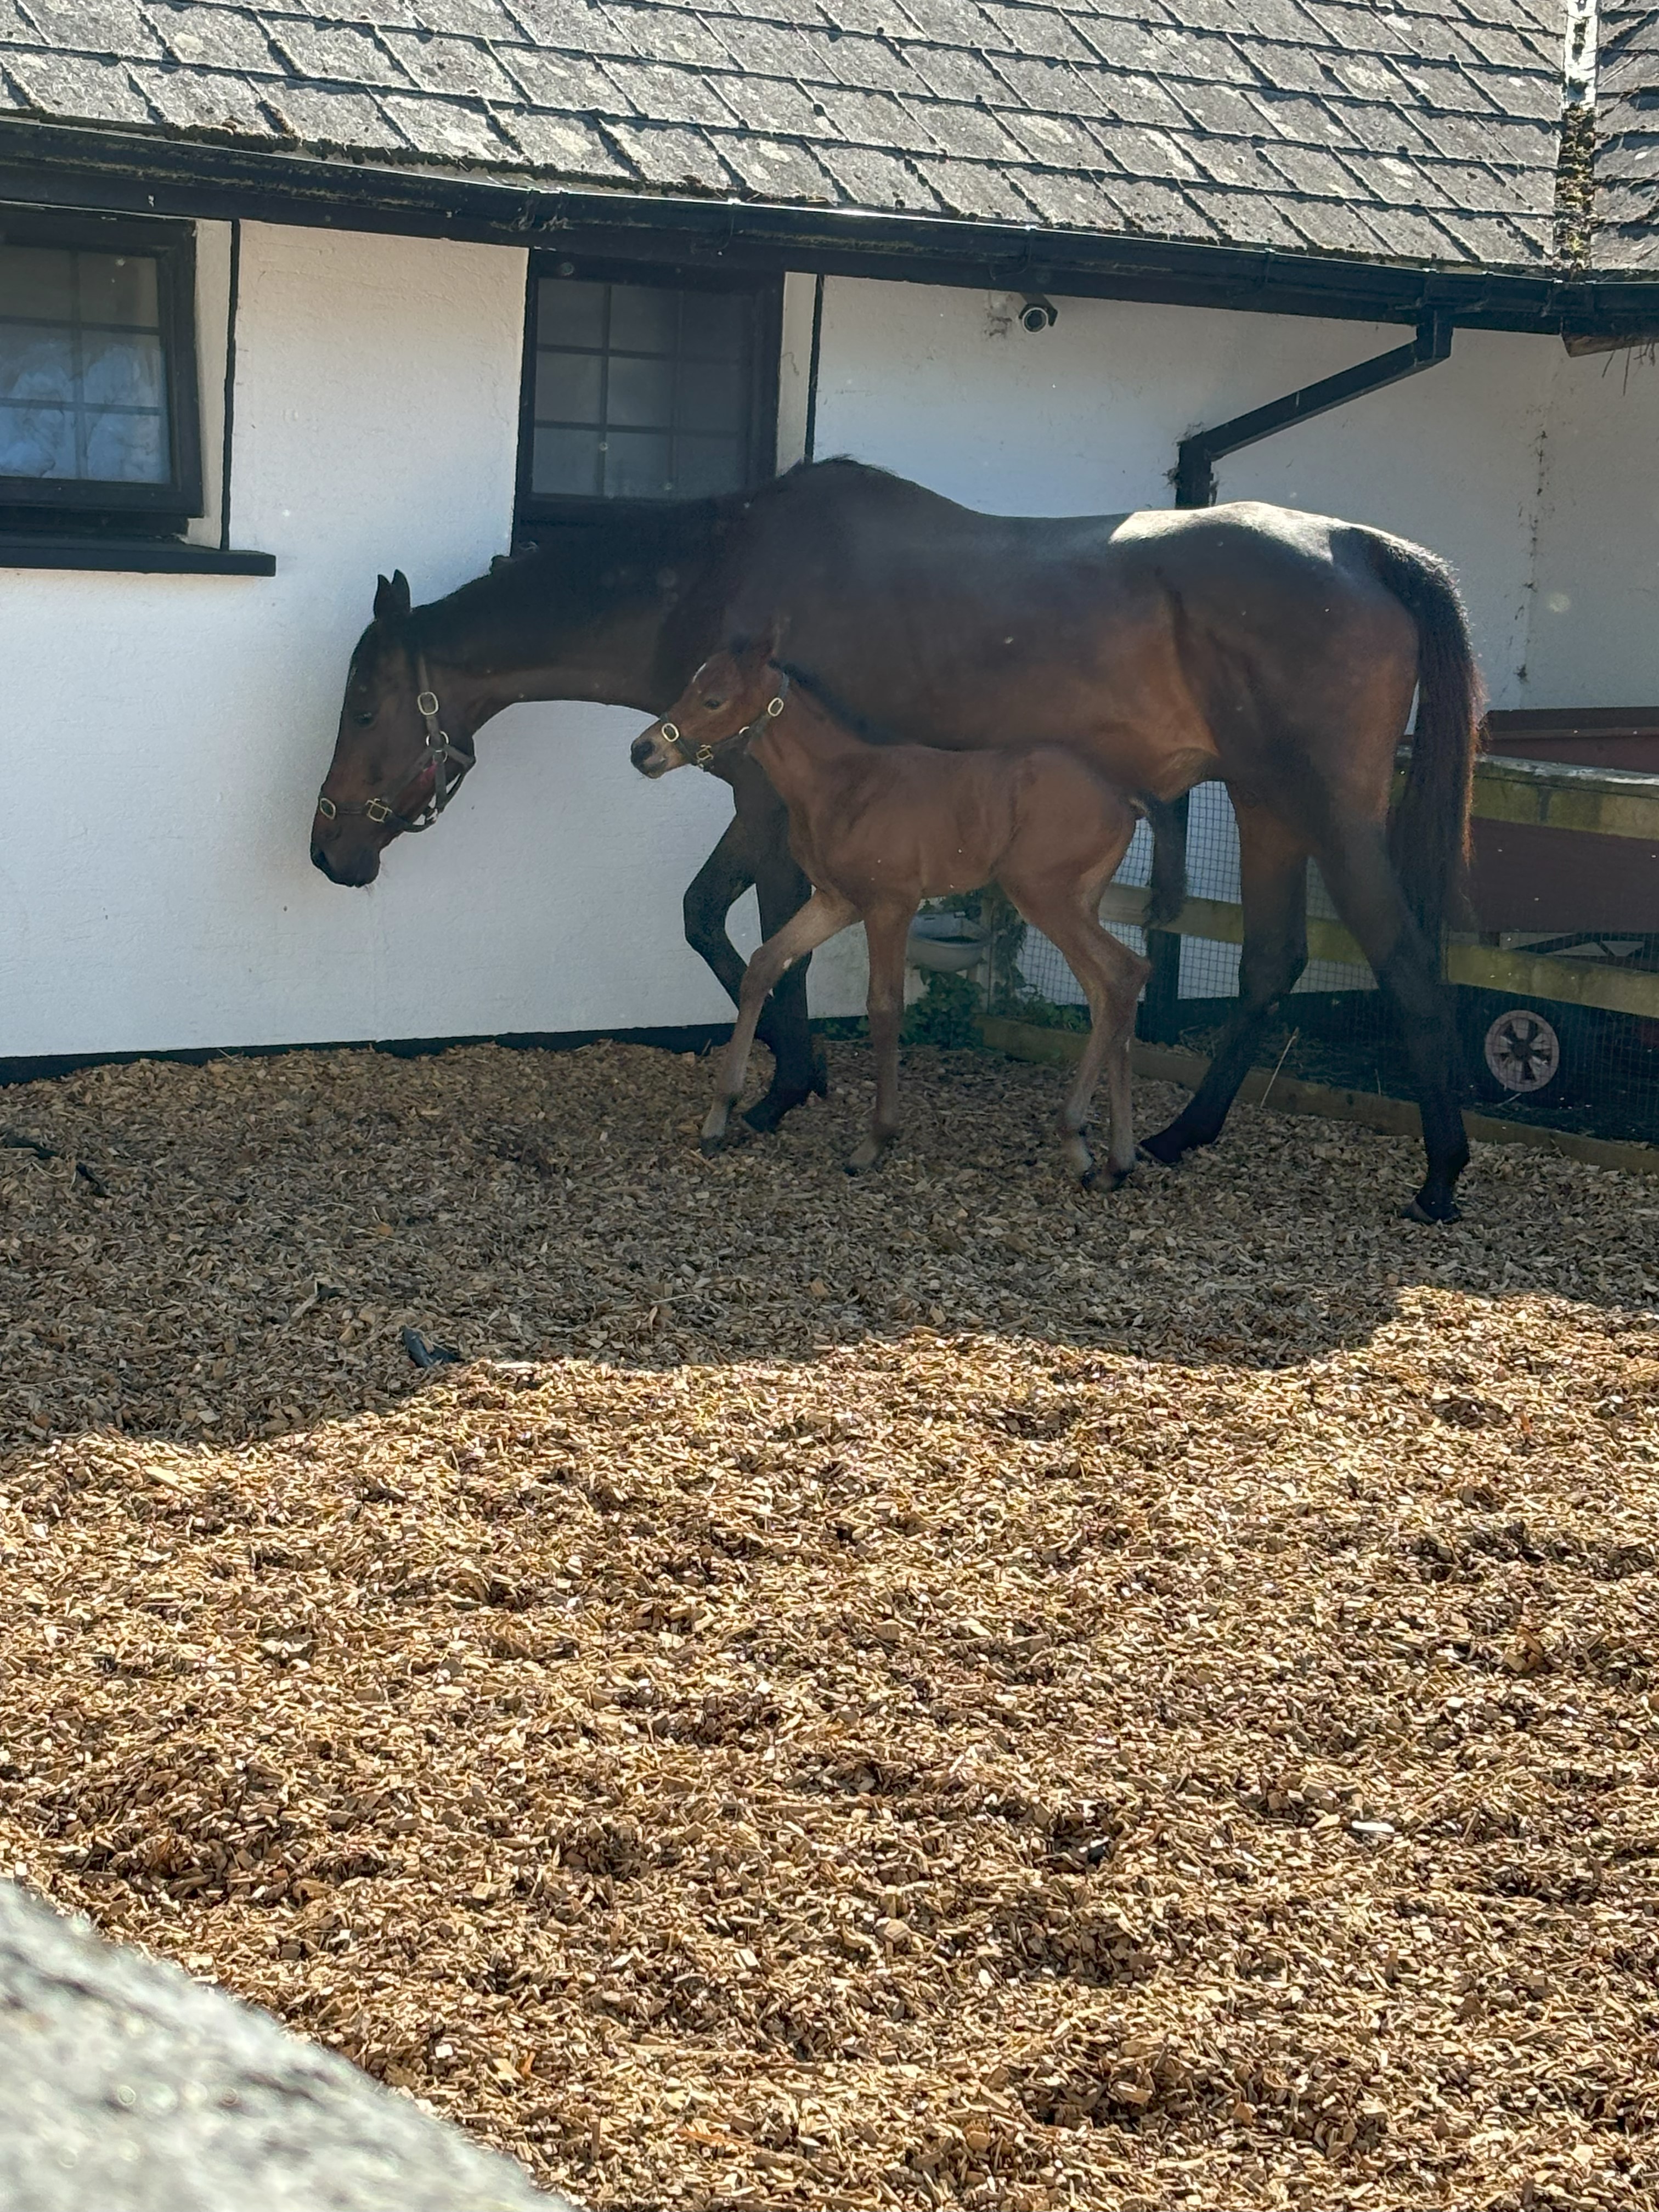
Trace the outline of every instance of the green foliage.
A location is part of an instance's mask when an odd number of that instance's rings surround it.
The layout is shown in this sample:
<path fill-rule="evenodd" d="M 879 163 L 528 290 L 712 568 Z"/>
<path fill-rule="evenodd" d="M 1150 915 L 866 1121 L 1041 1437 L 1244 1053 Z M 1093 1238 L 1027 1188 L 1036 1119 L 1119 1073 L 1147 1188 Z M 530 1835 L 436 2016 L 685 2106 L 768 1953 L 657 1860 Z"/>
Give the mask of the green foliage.
<path fill-rule="evenodd" d="M 977 1047 L 982 1041 L 981 993 L 970 973 L 927 972 L 923 994 L 907 1009 L 902 1036 L 904 1044 L 953 1048 Z"/>

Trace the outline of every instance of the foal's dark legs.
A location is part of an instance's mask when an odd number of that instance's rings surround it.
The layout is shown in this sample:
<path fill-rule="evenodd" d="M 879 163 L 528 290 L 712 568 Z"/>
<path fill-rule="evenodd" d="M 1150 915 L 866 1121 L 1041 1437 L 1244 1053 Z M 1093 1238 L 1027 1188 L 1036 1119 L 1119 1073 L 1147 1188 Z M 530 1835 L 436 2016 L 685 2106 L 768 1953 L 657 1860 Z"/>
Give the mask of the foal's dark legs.
<path fill-rule="evenodd" d="M 1243 944 L 1241 956 L 1238 1000 L 1198 1091 L 1170 1126 L 1142 1142 L 1141 1151 L 1164 1164 L 1175 1164 L 1188 1150 L 1215 1142 L 1245 1075 L 1253 1064 L 1263 1030 L 1277 1000 L 1291 989 L 1306 966 L 1306 847 L 1273 817 L 1234 799 L 1240 837 Z"/>
<path fill-rule="evenodd" d="M 1427 1170 L 1425 1181 L 1406 1210 L 1407 1217 L 1426 1222 L 1447 1222 L 1459 1218 L 1453 1191 L 1470 1154 L 1457 1095 L 1463 1062 L 1437 957 L 1410 916 L 1388 853 L 1384 832 L 1376 824 L 1363 822 L 1342 827 L 1319 855 L 1322 873 L 1343 921 L 1364 951 L 1393 1013 L 1407 1058 L 1421 1115 Z"/>

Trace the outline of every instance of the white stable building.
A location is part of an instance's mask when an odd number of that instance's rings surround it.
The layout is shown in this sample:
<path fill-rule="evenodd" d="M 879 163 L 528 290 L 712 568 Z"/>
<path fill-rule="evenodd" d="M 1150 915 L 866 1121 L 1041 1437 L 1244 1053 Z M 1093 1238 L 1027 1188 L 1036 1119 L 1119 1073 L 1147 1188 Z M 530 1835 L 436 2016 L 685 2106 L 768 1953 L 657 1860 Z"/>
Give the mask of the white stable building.
<path fill-rule="evenodd" d="M 1219 495 L 1260 497 L 1386 526 L 1447 556 L 1462 578 L 1493 702 L 1501 708 L 1626 707 L 1659 696 L 1659 245 L 1641 94 L 1659 79 L 1644 9 L 1601 9 L 1601 137 L 1590 161 L 1595 11 L 1538 0 L 1376 6 L 1339 0 L 1097 0 L 1058 7 L 951 0 L 740 0 L 721 6 L 546 0 L 368 0 L 354 17 L 187 0 L 0 0 L 0 678 L 7 797 L 0 836 L 0 1061 L 290 1042 L 635 1029 L 720 1021 L 726 1003 L 680 937 L 680 896 L 725 823 L 725 790 L 698 777 L 647 787 L 626 758 L 639 714 L 585 705 L 520 706 L 484 728 L 477 772 L 433 836 L 395 847 L 371 892 L 342 892 L 310 867 L 307 832 L 376 571 L 404 568 L 420 601 L 448 592 L 574 499 L 678 496 L 749 483 L 807 453 L 858 455 L 985 509 L 1053 514 L 1169 505 L 1180 441 L 1437 330 L 1448 357 L 1218 461 Z M 853 1011 L 859 982 L 845 940 L 814 969 L 817 1011 Z"/>

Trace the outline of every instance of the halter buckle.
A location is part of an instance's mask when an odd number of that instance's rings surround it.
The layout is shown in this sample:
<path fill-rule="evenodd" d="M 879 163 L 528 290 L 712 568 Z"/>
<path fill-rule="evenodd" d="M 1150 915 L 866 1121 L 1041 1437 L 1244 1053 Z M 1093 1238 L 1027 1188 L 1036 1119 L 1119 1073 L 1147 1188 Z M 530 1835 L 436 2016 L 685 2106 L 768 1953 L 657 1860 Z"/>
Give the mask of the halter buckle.
<path fill-rule="evenodd" d="M 364 809 L 366 818 L 378 825 L 390 817 L 392 809 L 387 802 L 377 798 L 367 803 Z"/>
<path fill-rule="evenodd" d="M 695 764 L 706 770 L 714 759 L 716 749 L 712 744 L 703 743 L 694 757 Z"/>

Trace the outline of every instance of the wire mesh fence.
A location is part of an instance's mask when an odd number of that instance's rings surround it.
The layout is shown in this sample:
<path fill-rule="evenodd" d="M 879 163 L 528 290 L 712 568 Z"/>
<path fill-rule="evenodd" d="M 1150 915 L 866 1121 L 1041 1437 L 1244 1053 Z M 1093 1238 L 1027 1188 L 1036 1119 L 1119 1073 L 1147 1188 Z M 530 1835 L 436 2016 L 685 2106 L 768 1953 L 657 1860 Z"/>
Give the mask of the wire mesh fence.
<path fill-rule="evenodd" d="M 1549 795 L 1571 823 L 1585 820 L 1599 786 L 1586 770 L 1542 777 L 1504 763 L 1502 787 L 1478 799 L 1475 920 L 1529 921 L 1551 926 L 1459 932 L 1449 945 L 1446 972 L 1464 1058 L 1468 1103 L 1487 1114 L 1614 1139 L 1659 1142 L 1659 848 L 1594 829 L 1547 827 Z M 1259 1062 L 1305 1082 L 1407 1099 L 1412 1094 L 1404 1054 L 1389 1008 L 1367 964 L 1331 957 L 1346 938 L 1316 866 L 1309 866 L 1310 963 L 1261 1040 Z M 1203 785 L 1189 796 L 1188 903 L 1177 922 L 1178 955 L 1164 957 L 1140 1006 L 1142 1038 L 1206 1055 L 1212 1050 L 1237 993 L 1241 924 L 1238 840 L 1231 804 L 1222 786 Z M 1056 947 L 1013 916 L 993 929 L 983 978 L 988 1012 L 1027 1023 L 1081 1029 L 1088 1021 L 1082 992 Z M 1107 896 L 1102 919 L 1139 952 L 1147 952 L 1147 934 L 1133 920 L 1149 878 L 1152 842 L 1143 823 Z M 1634 802 L 1659 811 L 1659 778 L 1622 779 L 1654 790 Z M 1568 800 L 1583 801 L 1577 816 L 1558 793 L 1565 778 Z"/>

